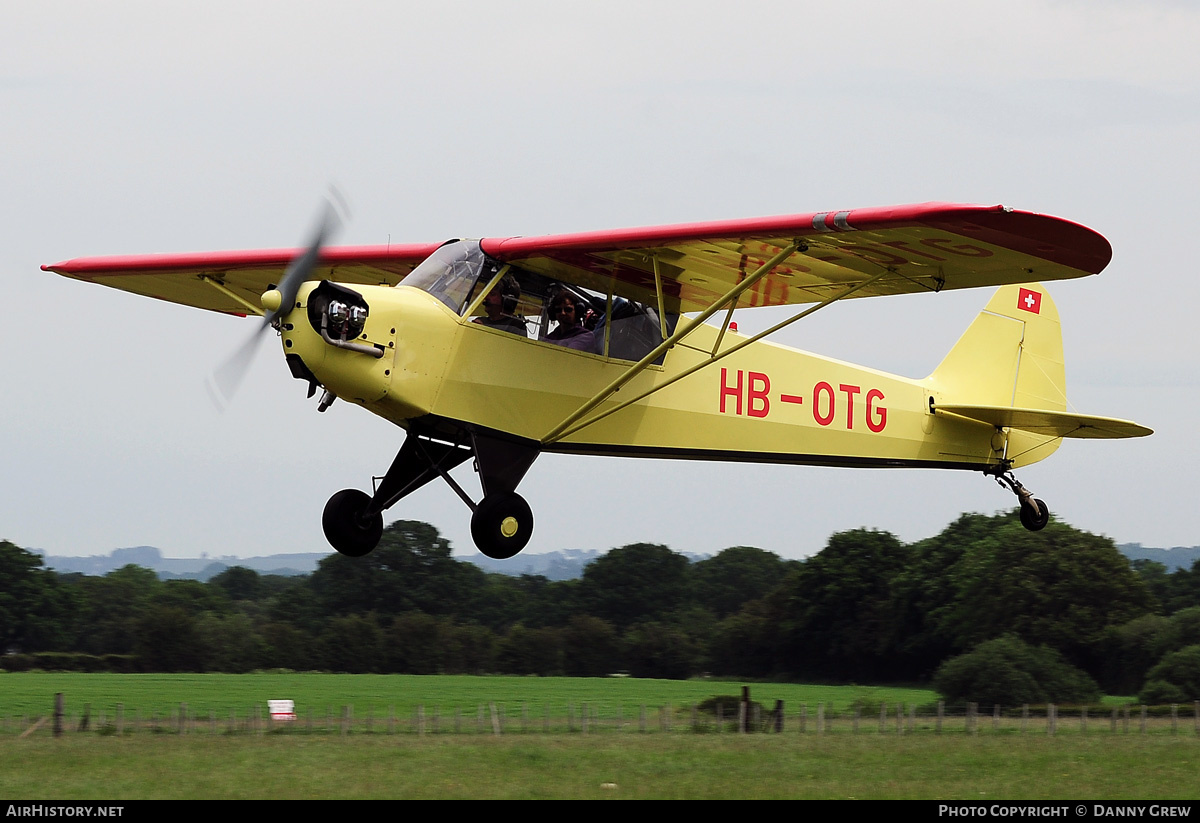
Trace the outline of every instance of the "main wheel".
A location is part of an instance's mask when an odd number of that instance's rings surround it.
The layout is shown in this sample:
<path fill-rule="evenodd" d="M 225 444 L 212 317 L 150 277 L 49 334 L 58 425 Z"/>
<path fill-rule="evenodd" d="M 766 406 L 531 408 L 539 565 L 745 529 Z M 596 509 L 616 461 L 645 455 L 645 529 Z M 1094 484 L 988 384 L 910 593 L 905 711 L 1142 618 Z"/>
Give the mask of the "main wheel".
<path fill-rule="evenodd" d="M 1038 511 L 1035 512 L 1031 506 L 1022 504 L 1020 507 L 1020 519 L 1023 526 L 1030 531 L 1040 531 L 1047 525 L 1050 516 L 1048 508 L 1042 499 L 1033 499 Z"/>
<path fill-rule="evenodd" d="M 530 507 L 522 497 L 514 492 L 489 494 L 478 505 L 471 519 L 471 533 L 477 547 L 485 555 L 494 559 L 507 559 L 517 555 L 527 544 L 533 531 L 533 516 Z"/>
<path fill-rule="evenodd" d="M 383 527 L 383 520 L 381 512 L 365 519 L 363 515 L 371 501 L 371 497 L 359 490 L 347 489 L 335 493 L 326 504 L 322 517 L 323 531 L 330 545 L 341 554 L 352 557 L 362 557 L 375 548 L 381 538 Z"/>

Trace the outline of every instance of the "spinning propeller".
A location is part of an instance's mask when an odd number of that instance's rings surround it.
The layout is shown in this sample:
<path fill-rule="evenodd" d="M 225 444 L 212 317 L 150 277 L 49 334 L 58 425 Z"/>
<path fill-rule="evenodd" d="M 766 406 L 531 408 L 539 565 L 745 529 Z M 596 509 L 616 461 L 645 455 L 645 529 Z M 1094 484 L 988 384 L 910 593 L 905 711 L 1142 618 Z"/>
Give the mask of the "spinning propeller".
<path fill-rule="evenodd" d="M 305 282 L 312 279 L 324 245 L 340 228 L 343 222 L 340 215 L 347 212 L 344 199 L 336 189 L 332 188 L 325 200 L 314 232 L 303 253 L 291 262 L 278 285 L 263 294 L 262 303 L 265 313 L 262 322 L 230 357 L 219 366 L 206 378 L 205 385 L 211 400 L 219 411 L 224 411 L 238 390 L 261 344 L 264 332 L 294 305 L 300 286 Z"/>

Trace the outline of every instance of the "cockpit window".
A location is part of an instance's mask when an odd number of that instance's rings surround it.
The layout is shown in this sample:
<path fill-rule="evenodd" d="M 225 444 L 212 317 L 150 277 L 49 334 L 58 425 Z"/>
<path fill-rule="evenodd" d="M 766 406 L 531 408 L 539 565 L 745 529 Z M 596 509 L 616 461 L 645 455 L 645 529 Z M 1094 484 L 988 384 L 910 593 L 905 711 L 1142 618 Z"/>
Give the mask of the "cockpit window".
<path fill-rule="evenodd" d="M 448 241 L 413 270 L 401 285 L 417 287 L 435 296 L 455 313 L 462 315 L 475 305 L 470 322 L 508 333 L 614 359 L 638 361 L 662 342 L 664 325 L 668 335 L 674 331 L 679 315 L 669 312 L 663 323 L 654 307 L 613 294 L 605 294 L 574 284 L 561 282 L 515 265 L 506 266 L 484 254 L 478 241 Z M 491 285 L 490 293 L 482 294 Z"/>
<path fill-rule="evenodd" d="M 460 241 L 447 242 L 422 262 L 403 280 L 402 285 L 419 288 L 435 296 L 453 311 L 460 314 L 464 311 L 473 285 L 482 277 L 488 280 L 496 269 L 496 265 L 481 249 L 478 241 Z"/>
<path fill-rule="evenodd" d="M 492 282 L 480 279 L 467 305 L 478 305 L 471 322 L 571 349 L 621 360 L 638 361 L 663 341 L 662 324 L 655 308 L 617 295 L 610 296 L 575 284 L 564 283 L 514 265 L 508 267 L 486 296 L 479 297 Z M 669 336 L 678 322 L 678 314 L 668 313 L 665 325 Z"/>

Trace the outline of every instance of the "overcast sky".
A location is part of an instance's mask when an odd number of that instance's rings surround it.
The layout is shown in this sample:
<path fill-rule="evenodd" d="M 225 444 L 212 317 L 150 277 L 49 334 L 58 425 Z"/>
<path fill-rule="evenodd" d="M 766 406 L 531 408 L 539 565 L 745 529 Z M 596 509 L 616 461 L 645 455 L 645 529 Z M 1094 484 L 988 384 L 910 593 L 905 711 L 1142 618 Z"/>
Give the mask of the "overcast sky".
<path fill-rule="evenodd" d="M 0 4 L 0 386 L 2 390 L 0 537 L 54 554 L 87 555 L 148 543 L 175 557 L 327 551 L 319 516 L 328 495 L 386 471 L 404 432 L 345 402 L 320 415 L 274 345 L 264 347 L 232 409 L 218 415 L 207 400 L 203 378 L 251 332 L 249 323 L 41 273 L 38 266 L 78 256 L 288 246 L 303 242 L 326 186 L 336 182 L 354 211 L 338 243 L 430 242 L 452 237 L 526 235 L 942 200 L 1004 205 L 1071 218 L 1105 234 L 1116 253 L 1102 275 L 1049 286 L 1063 318 L 1069 396 L 1078 412 L 1132 418 L 1157 430 L 1146 440 L 1065 443 L 1054 457 L 1017 475 L 1067 523 L 1123 541 L 1163 546 L 1199 544 L 1196 309 L 1200 278 L 1194 268 L 1200 114 L 1200 9 L 1187 2 L 804 2 L 404 3 L 46 2 Z M 679 551 L 712 552 L 743 543 L 798 558 L 820 550 L 832 533 L 863 526 L 890 530 L 907 542 L 935 534 L 962 512 L 1008 509 L 1015 499 L 981 474 L 923 470 L 858 470 L 549 456 L 541 456 L 520 488 L 536 513 L 530 552 L 662 542 Z M 928 374 L 990 296 L 982 291 L 847 301 L 788 328 L 778 342 L 917 378 Z M 400 502 L 386 516 L 433 522 L 462 554 L 472 552 L 468 509 L 439 482 Z M 738 312 L 742 332 L 760 330 L 779 317 Z M 474 494 L 479 485 L 465 465 L 455 475 Z"/>

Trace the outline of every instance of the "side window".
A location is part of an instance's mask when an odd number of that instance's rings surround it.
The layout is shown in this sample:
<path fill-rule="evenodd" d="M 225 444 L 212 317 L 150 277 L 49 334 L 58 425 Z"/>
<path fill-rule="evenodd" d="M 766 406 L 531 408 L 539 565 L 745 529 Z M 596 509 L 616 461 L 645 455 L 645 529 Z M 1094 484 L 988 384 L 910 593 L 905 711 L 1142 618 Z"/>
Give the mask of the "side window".
<path fill-rule="evenodd" d="M 601 339 L 601 346 L 607 340 L 608 356 L 617 359 L 639 361 L 648 354 L 663 341 L 662 326 L 657 310 L 649 306 L 614 295 L 610 314 L 602 318 L 595 332 Z M 679 316 L 669 313 L 666 324 L 666 334 L 673 333 Z M 655 362 L 661 365 L 661 356 Z"/>
<path fill-rule="evenodd" d="M 478 304 L 472 322 L 559 346 L 627 361 L 638 361 L 662 342 L 662 326 L 656 309 L 613 294 L 610 307 L 609 296 L 575 285 L 553 280 L 540 274 L 512 266 Z M 480 278 L 466 304 L 475 305 L 481 292 L 489 285 L 491 278 Z M 673 333 L 679 316 L 671 313 L 666 320 L 667 334 Z"/>

